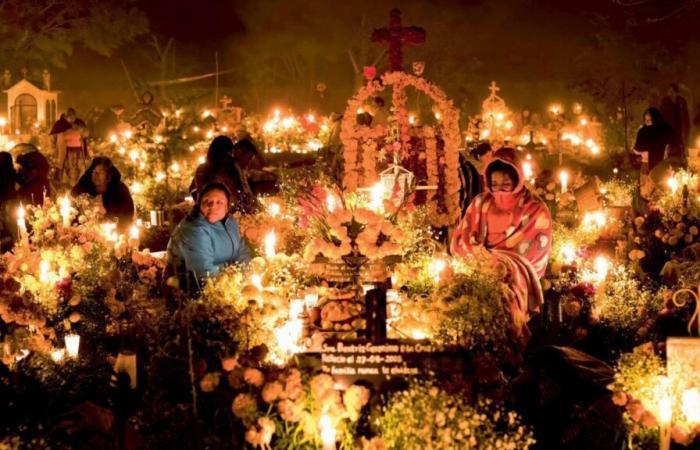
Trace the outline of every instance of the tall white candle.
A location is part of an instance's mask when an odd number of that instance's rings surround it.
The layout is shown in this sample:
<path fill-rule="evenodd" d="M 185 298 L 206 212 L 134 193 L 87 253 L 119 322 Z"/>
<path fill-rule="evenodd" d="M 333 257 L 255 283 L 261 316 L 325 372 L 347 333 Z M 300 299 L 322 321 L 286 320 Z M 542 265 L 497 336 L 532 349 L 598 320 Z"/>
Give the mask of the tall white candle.
<path fill-rule="evenodd" d="M 561 191 L 561 193 L 565 193 L 568 189 L 568 181 L 569 175 L 567 174 L 569 173 L 564 170 L 563 169 L 560 173 Z"/>
<path fill-rule="evenodd" d="M 71 205 L 70 198 L 66 195 L 60 199 L 61 206 L 60 207 L 60 212 L 62 219 L 62 225 L 66 228 L 70 226 L 70 217 Z"/>
<path fill-rule="evenodd" d="M 323 450 L 336 450 L 336 436 L 337 432 L 332 422 L 332 418 L 328 414 L 324 413 L 320 419 L 320 427 L 322 446 Z"/>
<path fill-rule="evenodd" d="M 66 351 L 69 357 L 75 358 L 78 356 L 80 344 L 80 335 L 74 334 L 68 334 L 70 335 L 65 335 L 64 339 Z"/>
<path fill-rule="evenodd" d="M 277 254 L 275 249 L 277 237 L 273 229 L 265 235 L 264 240 L 264 245 L 265 255 L 268 257 L 273 257 Z"/>
<path fill-rule="evenodd" d="M 17 212 L 17 222 L 19 238 L 21 240 L 27 237 L 27 230 L 25 216 L 25 210 L 21 202 L 20 206 Z"/>

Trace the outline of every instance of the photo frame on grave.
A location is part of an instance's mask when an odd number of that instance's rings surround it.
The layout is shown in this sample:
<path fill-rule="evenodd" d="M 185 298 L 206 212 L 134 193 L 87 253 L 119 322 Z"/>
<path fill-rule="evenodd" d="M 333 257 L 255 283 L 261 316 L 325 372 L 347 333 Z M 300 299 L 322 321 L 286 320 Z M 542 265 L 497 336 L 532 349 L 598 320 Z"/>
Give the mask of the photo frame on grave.
<path fill-rule="evenodd" d="M 385 191 L 392 193 L 391 198 L 394 204 L 397 206 L 401 204 L 413 186 L 415 181 L 415 175 L 407 169 L 397 164 L 393 164 L 380 173 L 380 181 L 384 187 Z M 398 185 L 398 192 L 396 196 L 393 195 L 395 185 Z"/>

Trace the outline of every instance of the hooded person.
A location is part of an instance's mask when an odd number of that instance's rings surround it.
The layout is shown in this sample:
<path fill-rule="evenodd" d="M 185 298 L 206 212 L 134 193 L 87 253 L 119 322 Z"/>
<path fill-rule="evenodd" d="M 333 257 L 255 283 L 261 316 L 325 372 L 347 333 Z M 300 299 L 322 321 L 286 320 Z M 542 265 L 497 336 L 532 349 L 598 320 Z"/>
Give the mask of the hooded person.
<path fill-rule="evenodd" d="M 71 190 L 71 196 L 77 196 L 86 194 L 92 197 L 100 197 L 108 219 L 117 218 L 118 229 L 124 231 L 132 224 L 134 216 L 134 203 L 128 188 L 121 180 L 121 174 L 108 157 L 95 157 L 78 182 Z"/>
<path fill-rule="evenodd" d="M 189 191 L 196 200 L 204 186 L 215 181 L 224 184 L 228 190 L 231 201 L 236 204 L 237 208 L 247 212 L 254 201 L 252 193 L 243 172 L 233 156 L 234 148 L 233 142 L 229 137 L 221 135 L 213 139 L 208 150 L 205 162 L 197 167 Z"/>
<path fill-rule="evenodd" d="M 643 154 L 643 162 L 645 157 L 644 153 L 648 153 L 648 165 L 650 170 L 664 160 L 666 149 L 668 148 L 670 154 L 676 154 L 678 149 L 681 145 L 677 134 L 670 125 L 665 122 L 659 110 L 653 107 L 646 110 L 643 115 L 644 123 L 637 133 L 634 148 L 634 152 Z"/>
<path fill-rule="evenodd" d="M 516 150 L 504 147 L 494 152 L 484 166 L 485 191 L 474 198 L 454 232 L 451 241 L 451 253 L 456 256 L 484 258 L 497 268 L 502 269 L 503 281 L 509 288 L 509 298 L 504 299 L 512 320 L 512 330 L 515 338 L 523 343 L 528 337 L 527 323 L 530 313 L 538 312 L 544 300 L 539 280 L 545 273 L 551 248 L 552 223 L 549 210 L 545 204 L 525 187 L 519 159 Z"/>
<path fill-rule="evenodd" d="M 16 193 L 16 198 L 24 204 L 38 205 L 42 205 L 44 201 L 44 196 L 51 196 L 51 189 L 48 177 L 49 176 L 50 166 L 46 157 L 33 145 L 25 143 L 16 145 L 11 152 L 20 155 L 16 158 L 16 162 L 19 167 L 17 175 L 17 180 L 20 186 Z"/>
<path fill-rule="evenodd" d="M 168 258 L 169 266 L 178 276 L 181 287 L 185 287 L 192 274 L 198 284 L 207 277 L 217 275 L 226 265 L 249 262 L 251 258 L 247 244 L 241 237 L 238 224 L 230 213 L 231 196 L 225 183 L 213 182 L 203 187 L 191 212 L 176 226 L 168 245 Z"/>

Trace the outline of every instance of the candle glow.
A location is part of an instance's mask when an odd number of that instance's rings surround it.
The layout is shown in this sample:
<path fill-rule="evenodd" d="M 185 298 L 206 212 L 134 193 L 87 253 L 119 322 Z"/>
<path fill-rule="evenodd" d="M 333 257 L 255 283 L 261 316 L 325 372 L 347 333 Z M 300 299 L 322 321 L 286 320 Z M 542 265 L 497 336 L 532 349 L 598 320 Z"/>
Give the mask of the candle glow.
<path fill-rule="evenodd" d="M 277 254 L 275 249 L 277 238 L 274 230 L 272 230 L 266 234 L 264 238 L 264 249 L 266 257 L 273 257 Z"/>
<path fill-rule="evenodd" d="M 567 171 L 563 170 L 562 170 L 559 175 L 561 187 L 561 193 L 565 193 L 568 189 L 568 182 L 569 176 Z"/>
<path fill-rule="evenodd" d="M 66 351 L 69 357 L 74 358 L 78 356 L 80 344 L 80 335 L 74 334 L 65 335 L 64 339 Z"/>

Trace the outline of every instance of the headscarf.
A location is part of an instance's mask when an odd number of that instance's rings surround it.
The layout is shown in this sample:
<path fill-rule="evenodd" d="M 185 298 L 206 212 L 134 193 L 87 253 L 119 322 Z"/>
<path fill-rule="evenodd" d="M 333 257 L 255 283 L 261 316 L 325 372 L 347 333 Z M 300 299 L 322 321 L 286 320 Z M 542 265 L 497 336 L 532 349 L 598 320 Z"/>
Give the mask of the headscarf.
<path fill-rule="evenodd" d="M 645 151 L 649 153 L 649 169 L 651 169 L 663 160 L 665 150 L 667 145 L 673 146 L 678 144 L 678 138 L 674 130 L 669 124 L 665 122 L 659 110 L 652 107 L 644 111 L 643 118 L 648 114 L 651 116 L 652 124 L 642 126 L 637 133 L 634 149 L 638 151 Z"/>
<path fill-rule="evenodd" d="M 537 311 L 543 302 L 543 298 L 539 280 L 545 273 L 551 246 L 551 236 L 552 224 L 548 207 L 524 186 L 520 162 L 516 150 L 509 148 L 501 148 L 492 154 L 484 169 L 486 191 L 475 198 L 468 208 L 464 216 L 454 232 L 451 242 L 451 254 L 458 256 L 471 257 L 480 255 L 479 248 L 483 247 L 500 263 L 507 269 L 504 281 L 513 293 L 513 298 L 507 304 L 513 318 L 513 328 L 516 335 L 523 336 L 529 311 Z M 517 175 L 514 189 L 510 192 L 492 192 L 490 175 L 497 160 L 511 167 Z"/>

